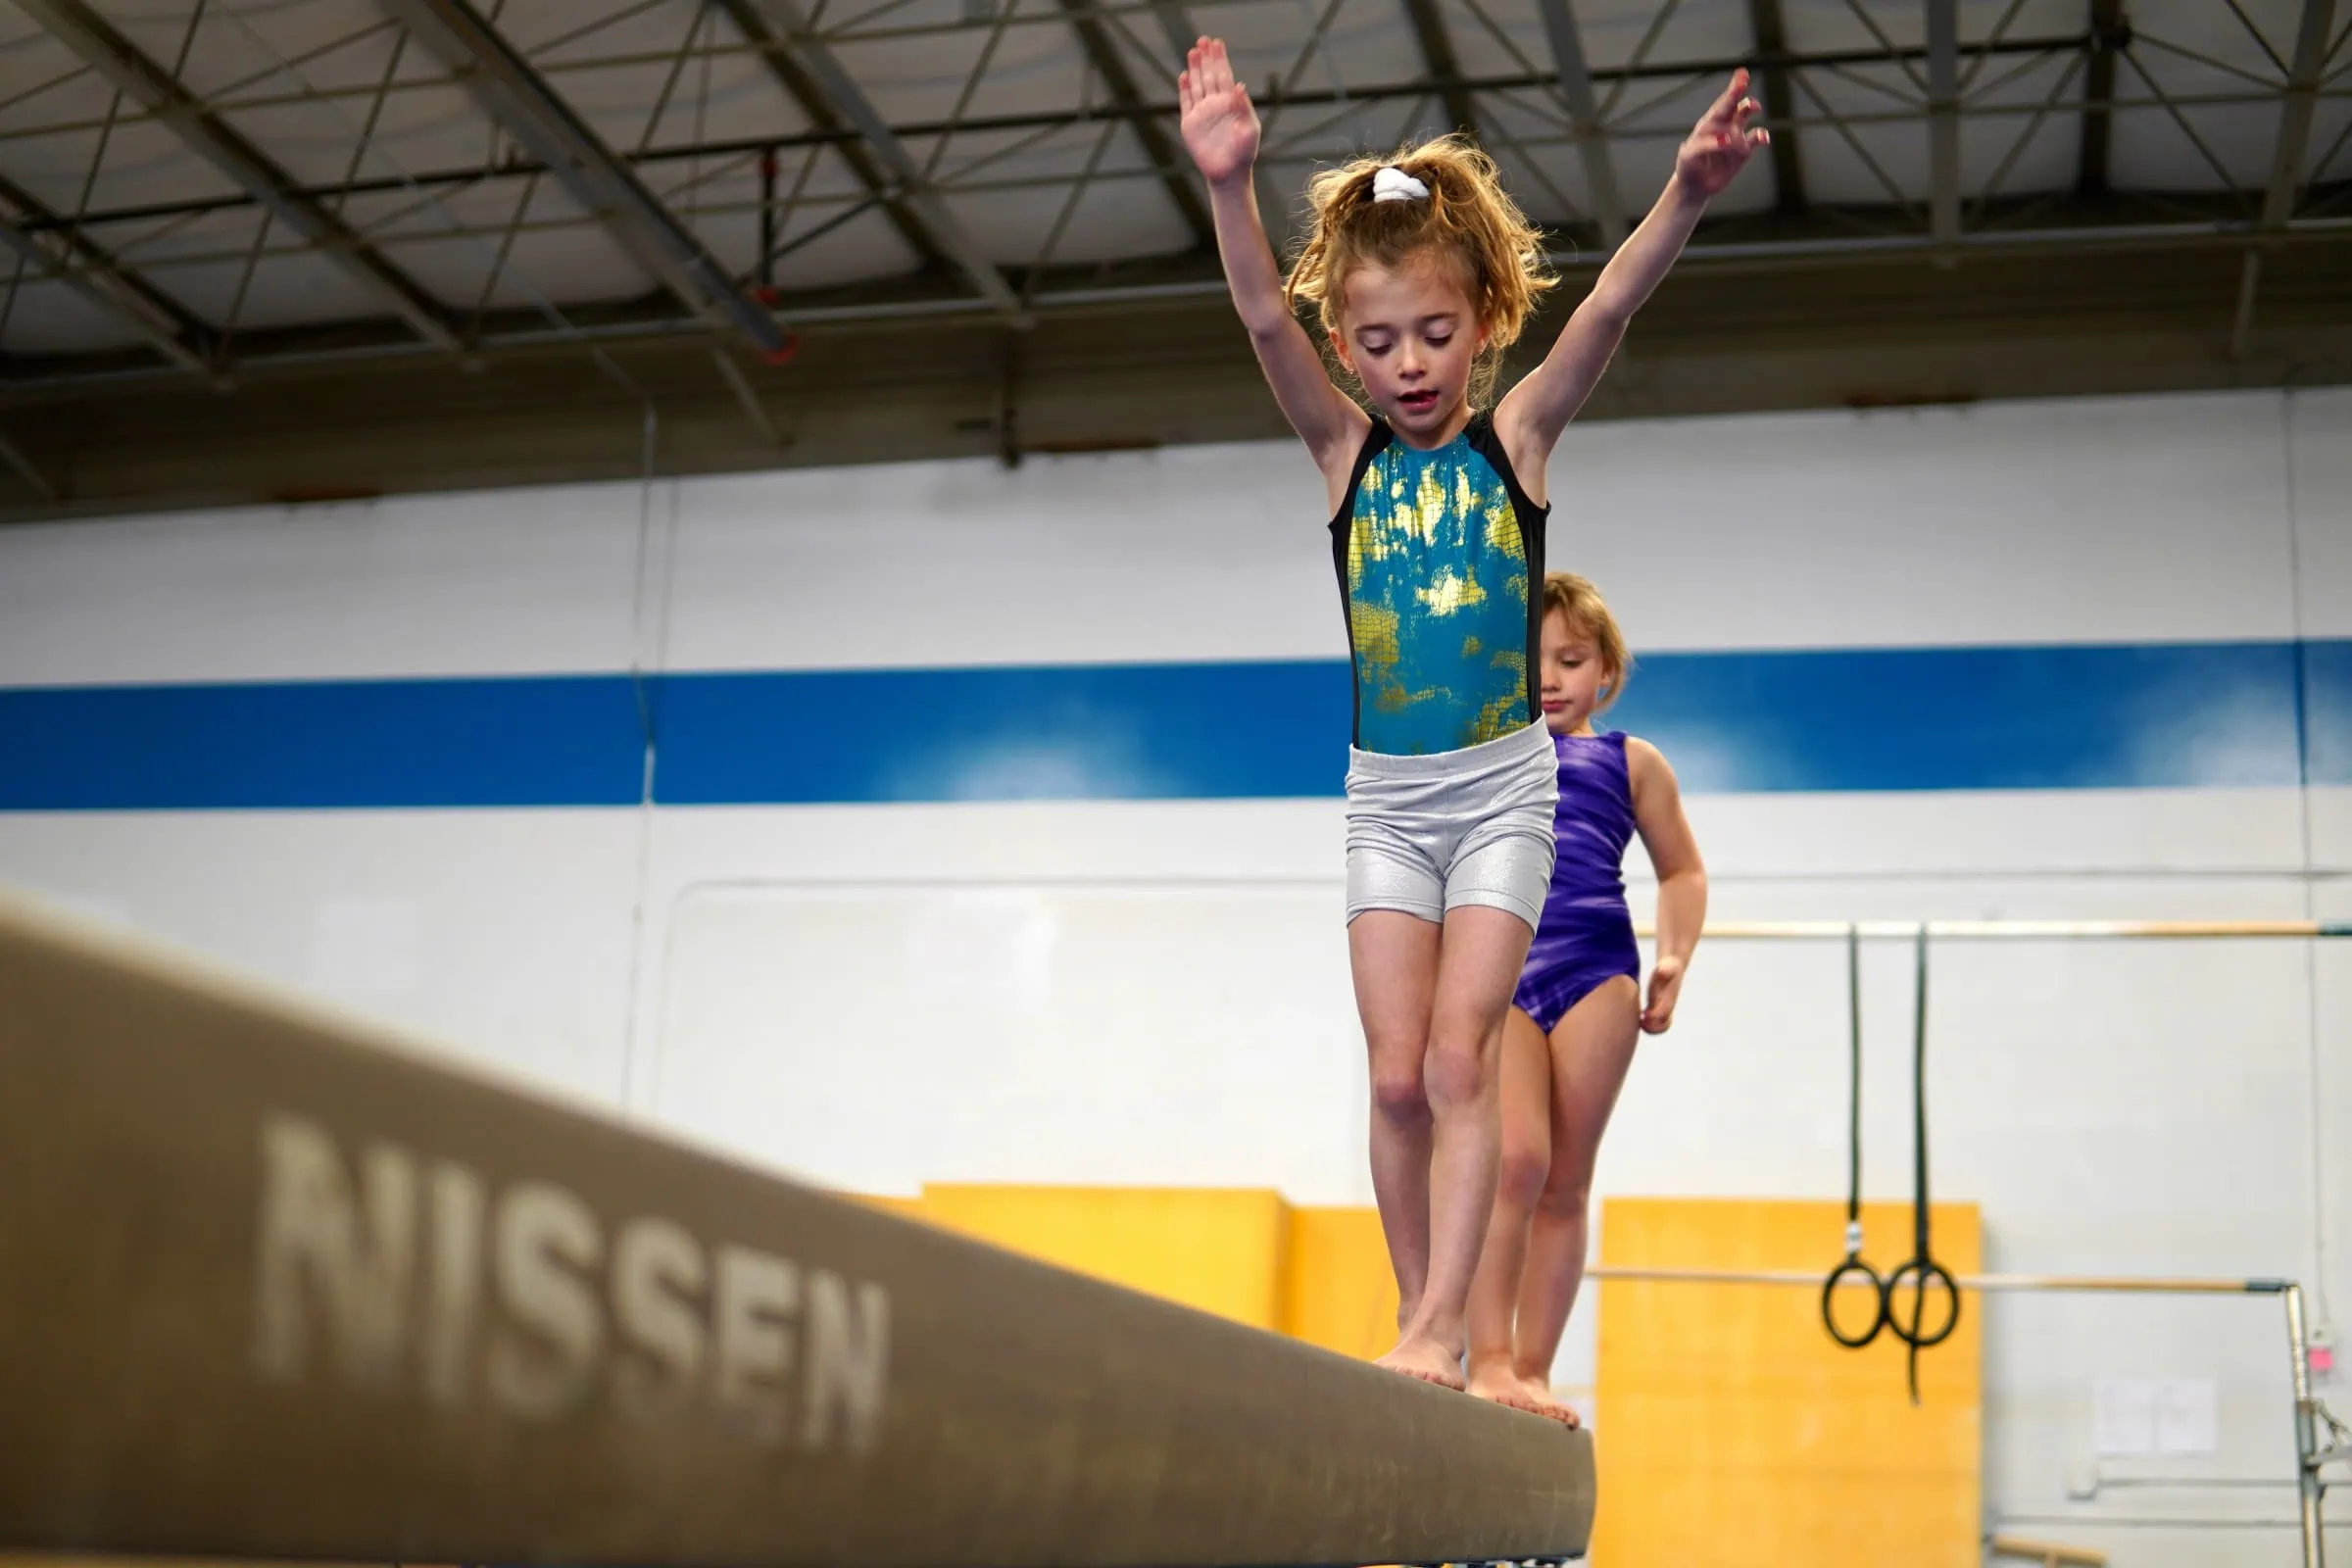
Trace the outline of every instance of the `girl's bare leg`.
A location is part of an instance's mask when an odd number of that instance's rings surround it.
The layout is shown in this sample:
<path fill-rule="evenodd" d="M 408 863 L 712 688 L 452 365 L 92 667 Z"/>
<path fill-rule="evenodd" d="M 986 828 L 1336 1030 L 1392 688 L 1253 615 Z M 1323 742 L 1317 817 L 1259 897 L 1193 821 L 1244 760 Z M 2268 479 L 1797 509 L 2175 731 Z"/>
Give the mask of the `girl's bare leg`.
<path fill-rule="evenodd" d="M 1617 977 L 1581 1000 L 1550 1035 L 1552 1138 L 1550 1167 L 1531 1224 L 1526 1265 L 1517 1307 L 1516 1369 L 1524 1380 L 1548 1391 L 1550 1369 L 1585 1273 L 1589 1241 L 1589 1204 L 1598 1146 L 1634 1056 L 1639 1034 L 1641 1003 L 1638 983 L 1630 977 Z"/>
<path fill-rule="evenodd" d="M 1401 911 L 1373 909 L 1358 915 L 1348 928 L 1356 1001 L 1368 1048 L 1371 1089 L 1370 1161 L 1376 1200 L 1399 1294 L 1398 1329 L 1413 1319 L 1427 1288 L 1430 1249 L 1430 1167 L 1434 1124 L 1424 1078 L 1429 1023 L 1437 984 L 1441 926 Z"/>
<path fill-rule="evenodd" d="M 1467 1383 L 1470 1394 L 1539 1413 L 1550 1413 L 1531 1394 L 1515 1363 L 1514 1324 L 1534 1211 L 1550 1165 L 1551 1099 L 1549 1045 L 1533 1017 L 1513 1006 L 1505 1017 L 1498 1067 L 1500 1135 L 1497 1193 L 1469 1300 Z"/>
<path fill-rule="evenodd" d="M 1431 1120 L 1428 1264 L 1423 1294 L 1401 1327 L 1399 1342 L 1380 1363 L 1427 1380 L 1460 1389 L 1467 1300 L 1494 1205 L 1499 1140 L 1495 1062 L 1505 1014 L 1533 934 L 1528 922 L 1513 913 L 1482 905 L 1453 909 L 1445 922 L 1423 1064 L 1423 1083 Z"/>

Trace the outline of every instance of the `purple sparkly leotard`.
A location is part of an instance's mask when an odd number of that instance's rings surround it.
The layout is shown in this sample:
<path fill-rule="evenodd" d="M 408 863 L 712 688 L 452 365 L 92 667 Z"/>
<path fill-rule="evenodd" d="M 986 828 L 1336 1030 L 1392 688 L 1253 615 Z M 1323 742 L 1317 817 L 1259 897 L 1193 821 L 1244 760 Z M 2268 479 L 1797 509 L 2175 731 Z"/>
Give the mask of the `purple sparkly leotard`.
<path fill-rule="evenodd" d="M 1544 906 L 1513 1001 L 1548 1034 L 1577 1003 L 1615 975 L 1640 977 L 1640 957 L 1625 895 L 1621 863 L 1636 827 L 1624 733 L 1614 732 L 1595 736 L 1553 736 L 1560 784 L 1554 823 L 1556 858 Z"/>

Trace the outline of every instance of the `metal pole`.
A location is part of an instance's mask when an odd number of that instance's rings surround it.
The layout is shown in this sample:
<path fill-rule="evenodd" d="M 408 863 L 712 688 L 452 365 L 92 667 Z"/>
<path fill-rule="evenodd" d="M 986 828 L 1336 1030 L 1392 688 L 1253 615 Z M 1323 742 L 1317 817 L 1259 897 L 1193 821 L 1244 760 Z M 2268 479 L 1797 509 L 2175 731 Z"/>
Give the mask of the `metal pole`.
<path fill-rule="evenodd" d="M 2283 1293 L 2291 1365 L 2303 1568 L 2325 1568 L 2325 1547 L 2322 1509 L 2324 1491 L 2319 1462 L 2314 1400 L 2309 1374 L 2307 1340 L 2301 1287 L 2290 1283 Z"/>
<path fill-rule="evenodd" d="M 1958 1275 L 1955 1283 L 1964 1291 L 1980 1293 L 2240 1296 L 2300 1292 L 2295 1283 L 2274 1279 L 2025 1274 L 2021 1273 Z M 1594 1264 L 1587 1268 L 1587 1278 L 1627 1283 L 1736 1284 L 1819 1288 L 1823 1275 L 1817 1270 L 1732 1270 Z"/>
<path fill-rule="evenodd" d="M 777 243 L 775 203 L 778 155 L 772 148 L 761 155 L 759 167 L 760 188 L 759 260 L 756 274 L 760 288 L 770 290 L 774 288 L 774 255 Z"/>
<path fill-rule="evenodd" d="M 2352 920 L 1993 920 L 1733 921 L 1708 923 L 1702 934 L 1709 941 L 1800 941 L 1842 940 L 1851 935 L 1877 940 L 1915 940 L 1923 929 L 1934 940 L 2029 941 L 2291 939 L 2352 939 Z M 1654 936 L 1654 925 L 1638 926 L 1639 936 Z"/>

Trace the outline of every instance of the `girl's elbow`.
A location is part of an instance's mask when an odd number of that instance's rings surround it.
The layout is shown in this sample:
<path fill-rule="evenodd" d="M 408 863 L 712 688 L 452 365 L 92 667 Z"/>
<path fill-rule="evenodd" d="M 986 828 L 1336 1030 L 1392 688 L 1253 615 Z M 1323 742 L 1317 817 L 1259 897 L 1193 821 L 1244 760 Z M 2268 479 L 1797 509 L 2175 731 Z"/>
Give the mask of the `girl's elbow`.
<path fill-rule="evenodd" d="M 1575 313 L 1585 318 L 1590 331 L 1614 349 L 1621 341 L 1642 302 L 1632 289 L 1604 273 Z"/>
<path fill-rule="evenodd" d="M 1613 291 L 1610 295 L 1598 301 L 1596 328 L 1612 351 L 1621 346 L 1642 302 L 1628 294 Z"/>

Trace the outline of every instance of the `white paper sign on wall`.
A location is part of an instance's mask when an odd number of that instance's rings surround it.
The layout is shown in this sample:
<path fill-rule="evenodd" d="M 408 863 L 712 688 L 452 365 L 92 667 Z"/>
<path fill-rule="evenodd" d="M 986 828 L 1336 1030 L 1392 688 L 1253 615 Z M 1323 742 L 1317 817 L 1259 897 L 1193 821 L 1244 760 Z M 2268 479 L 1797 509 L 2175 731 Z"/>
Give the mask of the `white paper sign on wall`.
<path fill-rule="evenodd" d="M 2102 1456 L 2147 1455 L 2156 1451 L 2158 1384 L 2145 1379 L 2104 1379 L 2097 1382 L 2094 1392 L 2094 1436 L 2096 1452 Z"/>
<path fill-rule="evenodd" d="M 2156 1417 L 2156 1450 L 2165 1454 L 2200 1455 L 2214 1453 L 2218 1448 L 2218 1390 L 2214 1379 L 2168 1380 L 2158 1386 Z"/>

